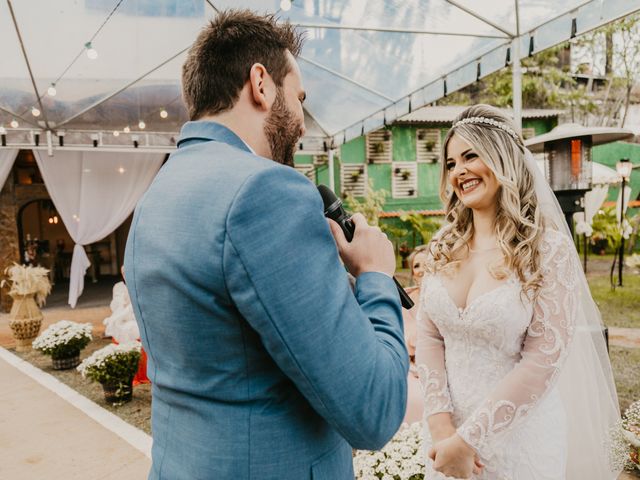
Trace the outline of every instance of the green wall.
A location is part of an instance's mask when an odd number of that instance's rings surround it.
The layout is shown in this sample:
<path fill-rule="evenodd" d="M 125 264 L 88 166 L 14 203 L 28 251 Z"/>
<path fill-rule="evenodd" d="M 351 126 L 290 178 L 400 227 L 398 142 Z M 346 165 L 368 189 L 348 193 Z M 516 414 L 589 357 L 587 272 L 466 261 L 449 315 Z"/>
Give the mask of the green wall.
<path fill-rule="evenodd" d="M 593 147 L 593 161 L 606 165 L 615 170 L 618 161 L 622 158 L 629 158 L 634 165 L 640 164 L 640 145 L 623 142 L 614 142 L 609 144 Z M 632 170 L 630 181 L 626 187 L 632 187 L 631 200 L 635 200 L 640 193 L 640 167 Z M 613 186 L 609 188 L 608 196 L 608 200 L 612 201 L 616 201 L 619 192 L 619 188 Z"/>

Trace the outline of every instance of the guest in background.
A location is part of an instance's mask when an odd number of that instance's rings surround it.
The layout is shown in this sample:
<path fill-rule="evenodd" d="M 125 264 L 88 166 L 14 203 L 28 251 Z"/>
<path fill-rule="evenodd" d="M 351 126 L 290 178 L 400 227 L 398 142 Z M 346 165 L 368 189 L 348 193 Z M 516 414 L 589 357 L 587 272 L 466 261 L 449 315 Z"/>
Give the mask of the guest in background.
<path fill-rule="evenodd" d="M 403 422 L 410 423 L 420 421 L 423 413 L 423 399 L 415 363 L 415 349 L 417 334 L 417 319 L 419 304 L 419 299 L 422 280 L 425 272 L 425 264 L 427 257 L 427 245 L 420 245 L 413 250 L 408 259 L 408 263 L 411 270 L 411 286 L 405 289 L 415 304 L 411 309 L 403 311 L 405 342 L 408 350 L 410 361 L 410 368 L 408 376 L 408 385 L 407 408 Z"/>

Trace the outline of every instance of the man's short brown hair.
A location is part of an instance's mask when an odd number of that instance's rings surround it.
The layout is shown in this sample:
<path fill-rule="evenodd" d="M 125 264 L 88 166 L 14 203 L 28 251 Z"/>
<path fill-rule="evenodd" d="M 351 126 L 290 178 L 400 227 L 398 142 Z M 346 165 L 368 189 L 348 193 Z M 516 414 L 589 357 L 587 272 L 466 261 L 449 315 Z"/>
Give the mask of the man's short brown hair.
<path fill-rule="evenodd" d="M 277 86 L 281 86 L 291 67 L 286 51 L 291 52 L 295 58 L 299 55 L 303 40 L 302 35 L 288 22 L 278 23 L 274 15 L 259 15 L 249 10 L 228 10 L 220 13 L 199 35 L 189 51 L 187 59 L 182 70 L 183 96 L 191 120 L 197 120 L 203 116 L 216 114 L 232 108 L 249 77 L 251 66 L 256 63 L 262 64 L 270 74 Z"/>

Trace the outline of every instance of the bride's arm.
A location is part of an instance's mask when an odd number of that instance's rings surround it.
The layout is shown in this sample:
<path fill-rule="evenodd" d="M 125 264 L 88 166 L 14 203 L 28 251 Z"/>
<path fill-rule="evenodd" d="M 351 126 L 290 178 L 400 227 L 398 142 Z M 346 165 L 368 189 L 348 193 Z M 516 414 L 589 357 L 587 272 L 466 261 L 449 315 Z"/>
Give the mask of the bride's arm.
<path fill-rule="evenodd" d="M 424 411 L 434 442 L 447 437 L 456 432 L 450 415 L 453 410 L 447 383 L 444 355 L 444 341 L 437 327 L 422 308 L 419 301 L 417 319 L 416 363 L 424 398 Z"/>
<path fill-rule="evenodd" d="M 576 287 L 578 266 L 573 244 L 568 237 L 559 233 L 546 233 L 541 245 L 541 265 L 543 280 L 534 308 L 534 314 L 523 343 L 522 358 L 510 373 L 505 376 L 486 400 L 458 429 L 458 434 L 470 445 L 484 457 L 492 456 L 494 441 L 521 423 L 555 384 L 567 355 L 569 345 L 572 338 L 577 308 Z"/>

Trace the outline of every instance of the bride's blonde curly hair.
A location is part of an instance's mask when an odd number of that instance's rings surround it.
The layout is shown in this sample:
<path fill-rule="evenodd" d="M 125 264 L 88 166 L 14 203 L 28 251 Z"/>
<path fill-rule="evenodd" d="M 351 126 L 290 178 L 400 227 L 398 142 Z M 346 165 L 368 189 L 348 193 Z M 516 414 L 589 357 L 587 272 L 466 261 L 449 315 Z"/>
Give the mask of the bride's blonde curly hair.
<path fill-rule="evenodd" d="M 523 286 L 523 293 L 536 295 L 541 284 L 539 247 L 543 232 L 543 226 L 534 187 L 534 181 L 525 164 L 523 139 L 517 132 L 512 120 L 498 109 L 488 105 L 479 104 L 468 108 L 455 119 L 452 128 L 445 137 L 441 151 L 441 166 L 440 196 L 445 206 L 446 224 L 434 238 L 429 247 L 432 258 L 427 267 L 429 272 L 448 271 L 456 267 L 469 253 L 469 243 L 474 234 L 473 212 L 462 203 L 450 186 L 446 164 L 447 148 L 451 138 L 455 133 L 471 145 L 480 158 L 495 175 L 499 184 L 496 219 L 494 226 L 503 258 L 499 265 L 492 266 L 491 273 L 497 279 L 506 279 L 510 272 L 515 272 Z M 497 125 L 489 123 L 455 123 L 473 117 L 482 117 L 496 122 L 511 129 L 511 133 Z M 515 133 L 517 139 L 510 134 Z"/>

